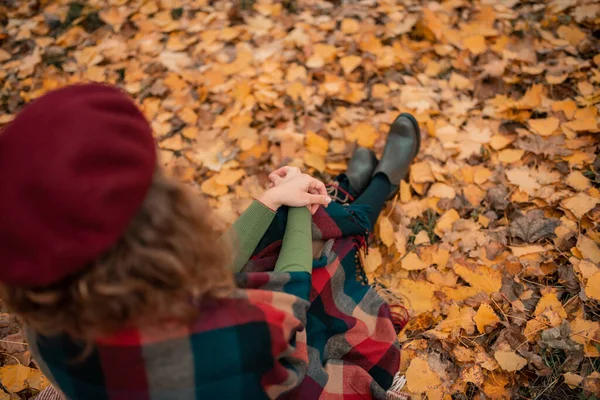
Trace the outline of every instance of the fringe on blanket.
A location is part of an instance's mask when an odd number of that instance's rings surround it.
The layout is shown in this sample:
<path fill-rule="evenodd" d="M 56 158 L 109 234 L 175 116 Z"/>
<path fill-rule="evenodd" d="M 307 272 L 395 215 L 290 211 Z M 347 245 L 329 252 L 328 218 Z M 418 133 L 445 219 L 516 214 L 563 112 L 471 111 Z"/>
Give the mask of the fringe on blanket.
<path fill-rule="evenodd" d="M 65 399 L 61 392 L 56 389 L 51 385 L 50 385 L 45 388 L 45 389 L 41 391 L 37 397 L 35 397 L 35 400 L 65 400 Z"/>

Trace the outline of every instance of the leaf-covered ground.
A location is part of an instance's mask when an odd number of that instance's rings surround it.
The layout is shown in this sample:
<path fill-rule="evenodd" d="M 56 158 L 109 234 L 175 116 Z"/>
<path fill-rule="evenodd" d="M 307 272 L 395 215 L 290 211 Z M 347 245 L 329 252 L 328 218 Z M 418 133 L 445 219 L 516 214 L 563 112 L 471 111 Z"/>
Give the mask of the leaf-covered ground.
<path fill-rule="evenodd" d="M 23 105 L 55 87 L 90 80 L 115 83 L 132 95 L 152 123 L 166 170 L 208 197 L 226 225 L 264 188 L 268 172 L 284 164 L 297 165 L 326 180 L 343 170 L 356 142 L 381 152 L 390 123 L 400 111 L 415 113 L 423 132 L 423 147 L 399 193 L 379 221 L 373 245 L 364 262 L 367 273 L 402 298 L 412 320 L 399 337 L 404 348 L 401 369 L 408 381 L 404 389 L 417 399 L 550 398 L 592 398 L 600 392 L 600 160 L 599 153 L 600 59 L 600 3 L 586 0 L 558 0 L 542 2 L 449 0 L 445 2 L 305 0 L 267 1 L 152 0 L 32 1 L 5 0 L 0 7 L 0 125 L 8 123 Z M 0 317 L 1 384 L 0 399 L 27 398 L 43 385 L 16 324 L 5 314 Z"/>

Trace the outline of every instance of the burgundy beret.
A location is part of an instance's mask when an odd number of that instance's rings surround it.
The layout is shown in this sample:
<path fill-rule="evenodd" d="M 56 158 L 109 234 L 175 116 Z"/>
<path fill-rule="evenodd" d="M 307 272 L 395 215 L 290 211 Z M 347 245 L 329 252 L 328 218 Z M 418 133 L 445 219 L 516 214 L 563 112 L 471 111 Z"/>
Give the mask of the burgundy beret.
<path fill-rule="evenodd" d="M 142 204 L 152 182 L 156 164 L 156 149 L 150 126 L 141 112 L 129 97 L 118 89 L 100 84 L 86 84 L 67 87 L 46 94 L 24 108 L 0 134 L 0 281 L 9 284 L 28 286 L 41 286 L 54 283 L 82 269 L 110 248 L 122 234 Z"/>

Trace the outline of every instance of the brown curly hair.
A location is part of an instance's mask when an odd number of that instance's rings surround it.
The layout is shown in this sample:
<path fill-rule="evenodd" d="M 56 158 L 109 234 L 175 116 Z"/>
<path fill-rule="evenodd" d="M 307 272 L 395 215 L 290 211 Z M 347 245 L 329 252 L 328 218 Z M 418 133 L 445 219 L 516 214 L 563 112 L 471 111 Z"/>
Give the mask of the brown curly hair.
<path fill-rule="evenodd" d="M 0 285 L 0 296 L 10 309 L 22 317 L 25 323 L 39 333 L 47 335 L 66 333 L 72 337 L 90 343 L 97 337 L 113 333 L 128 327 L 151 325 L 161 321 L 188 323 L 198 317 L 199 305 L 203 298 L 216 298 L 226 296 L 234 287 L 233 275 L 226 267 L 229 260 L 227 248 L 219 239 L 205 201 L 193 195 L 189 190 L 157 171 L 144 203 L 120 239 L 100 258 L 79 273 L 55 284 L 41 288 Z"/>

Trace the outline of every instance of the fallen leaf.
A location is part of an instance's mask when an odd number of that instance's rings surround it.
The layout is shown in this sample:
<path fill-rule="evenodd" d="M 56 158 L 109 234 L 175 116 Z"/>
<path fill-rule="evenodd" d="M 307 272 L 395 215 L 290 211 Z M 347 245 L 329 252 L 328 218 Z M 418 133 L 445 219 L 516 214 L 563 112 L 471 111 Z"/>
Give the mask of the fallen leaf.
<path fill-rule="evenodd" d="M 417 163 L 413 163 L 410 168 L 410 181 L 415 183 L 419 183 L 434 182 L 435 180 L 432 173 L 429 163 L 425 162 L 419 162 Z"/>
<path fill-rule="evenodd" d="M 483 303 L 479 308 L 474 318 L 473 318 L 479 332 L 481 333 L 485 333 L 485 326 L 493 326 L 500 322 L 500 319 L 490 306 L 487 304 Z"/>
<path fill-rule="evenodd" d="M 554 230 L 559 224 L 558 220 L 553 218 L 545 218 L 542 210 L 532 210 L 525 214 L 526 215 L 520 214 L 510 223 L 510 233 L 513 238 L 519 238 L 528 243 L 533 243 L 551 236 L 554 235 Z"/>
<path fill-rule="evenodd" d="M 31 372 L 35 370 L 25 366 L 18 364 L 14 365 L 9 365 L 0 367 L 0 381 L 7 390 L 12 393 L 16 393 L 26 389 L 29 385 L 27 381 Z"/>
<path fill-rule="evenodd" d="M 561 206 L 570 211 L 574 214 L 576 218 L 580 219 L 587 213 L 593 209 L 600 201 L 600 199 L 592 197 L 584 193 L 578 193 L 577 195 L 568 198 L 561 201 Z"/>
<path fill-rule="evenodd" d="M 580 385 L 584 378 L 580 375 L 569 372 L 563 374 L 564 382 L 565 384 L 569 386 L 569 388 L 574 389 Z"/>
<path fill-rule="evenodd" d="M 559 119 L 555 117 L 550 117 L 543 119 L 530 119 L 528 122 L 530 128 L 536 133 L 542 136 L 549 136 L 553 134 L 553 133 L 557 131 L 560 123 Z"/>
<path fill-rule="evenodd" d="M 388 217 L 382 216 L 379 220 L 379 231 L 380 237 L 383 243 L 389 248 L 393 246 L 395 241 L 395 237 L 394 230 L 393 226 Z"/>
<path fill-rule="evenodd" d="M 494 353 L 494 357 L 502 369 L 509 372 L 514 372 L 522 369 L 527 363 L 526 359 L 518 355 L 513 351 L 497 351 Z"/>
<path fill-rule="evenodd" d="M 487 47 L 485 37 L 481 35 L 475 35 L 464 38 L 462 42 L 463 46 L 473 54 L 476 55 L 480 54 L 486 51 Z"/>
<path fill-rule="evenodd" d="M 433 197 L 449 199 L 454 199 L 456 196 L 456 191 L 450 186 L 443 183 L 438 182 L 433 184 L 430 188 L 428 192 L 428 197 Z"/>
<path fill-rule="evenodd" d="M 600 300 L 600 273 L 597 273 L 589 278 L 585 287 L 585 294 L 589 297 L 596 300 Z"/>
<path fill-rule="evenodd" d="M 364 268 L 366 273 L 372 273 L 376 271 L 378 267 L 382 264 L 383 259 L 380 250 L 377 248 L 370 248 L 368 254 L 364 258 Z"/>
<path fill-rule="evenodd" d="M 406 255 L 401 261 L 401 268 L 411 271 L 416 270 L 422 270 L 428 268 L 430 264 L 422 261 L 416 253 L 412 252 Z"/>
<path fill-rule="evenodd" d="M 352 55 L 348 56 L 347 56 L 340 59 L 340 64 L 345 74 L 347 75 L 354 71 L 362 62 L 362 58 L 358 56 Z"/>
<path fill-rule="evenodd" d="M 597 243 L 596 243 L 585 235 L 580 235 L 577 242 L 577 248 L 583 257 L 584 259 L 588 259 L 600 265 L 600 248 Z"/>
<path fill-rule="evenodd" d="M 416 358 L 411 361 L 405 374 L 407 382 L 407 388 L 414 393 L 424 393 L 431 389 L 438 387 L 441 383 L 440 377 L 431 369 L 426 359 Z"/>

